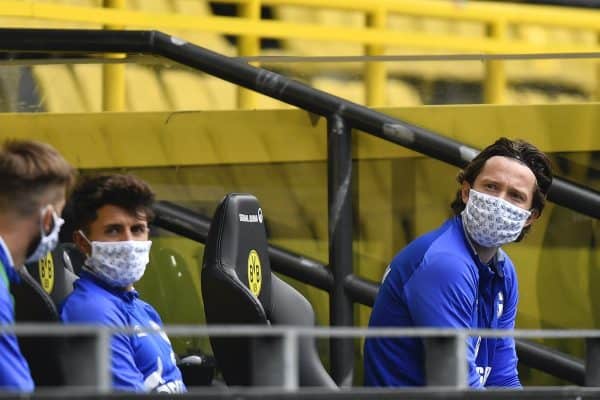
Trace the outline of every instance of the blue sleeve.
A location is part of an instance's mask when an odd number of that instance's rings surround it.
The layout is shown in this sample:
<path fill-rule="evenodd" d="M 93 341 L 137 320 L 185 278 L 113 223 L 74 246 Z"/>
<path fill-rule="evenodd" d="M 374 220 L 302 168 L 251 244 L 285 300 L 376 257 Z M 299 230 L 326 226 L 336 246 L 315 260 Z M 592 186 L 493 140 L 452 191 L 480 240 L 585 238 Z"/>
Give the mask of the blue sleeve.
<path fill-rule="evenodd" d="M 494 359 L 493 359 L 491 372 L 486 383 L 486 387 L 507 387 L 520 388 L 521 384 L 519 379 L 517 367 L 518 360 L 515 347 L 514 336 L 497 339 L 496 344 L 496 349 Z M 508 281 L 507 290 L 505 294 L 506 298 L 504 302 L 504 310 L 498 322 L 498 329 L 514 329 L 518 302 L 518 286 L 516 274 L 513 273 Z"/>
<path fill-rule="evenodd" d="M 111 355 L 113 388 L 117 390 L 141 392 L 145 392 L 143 375 L 137 366 L 133 357 L 134 352 L 129 335 L 124 334 L 114 333 L 111 342 Z M 61 318 L 64 323 L 78 323 L 111 326 L 127 326 L 126 320 L 124 321 L 115 305 L 106 301 L 88 301 L 75 297 L 67 299 L 63 307 L 61 313 Z"/>
<path fill-rule="evenodd" d="M 477 279 L 468 264 L 453 254 L 438 253 L 432 256 L 426 256 L 421 266 L 417 268 L 410 279 L 404 287 L 407 303 L 415 326 L 426 327 L 443 327 L 448 328 L 471 329 L 477 295 Z M 472 339 L 467 339 L 468 382 L 471 387 L 482 388 L 480 377 L 476 370 L 475 357 L 475 346 Z"/>
<path fill-rule="evenodd" d="M 34 389 L 34 385 L 27 362 L 21 353 L 18 343 L 17 338 L 14 334 L 0 334 L 0 390 L 27 392 L 32 392 Z M 15 324 L 13 304 L 8 290 L 2 281 L 0 284 L 0 325 L 10 325 Z M 4 267 L 0 262 L 0 268 Z"/>

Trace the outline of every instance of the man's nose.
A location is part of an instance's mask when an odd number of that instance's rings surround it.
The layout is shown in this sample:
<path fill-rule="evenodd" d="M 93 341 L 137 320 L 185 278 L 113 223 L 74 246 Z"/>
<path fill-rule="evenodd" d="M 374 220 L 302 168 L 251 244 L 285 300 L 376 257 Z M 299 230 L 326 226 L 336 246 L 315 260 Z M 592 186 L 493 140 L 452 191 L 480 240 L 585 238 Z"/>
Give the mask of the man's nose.
<path fill-rule="evenodd" d="M 130 229 L 125 229 L 122 236 L 122 240 L 125 241 L 129 241 L 133 240 L 133 235 Z"/>
<path fill-rule="evenodd" d="M 497 197 L 504 200 L 509 201 L 508 191 L 502 191 L 501 192 L 497 194 Z"/>

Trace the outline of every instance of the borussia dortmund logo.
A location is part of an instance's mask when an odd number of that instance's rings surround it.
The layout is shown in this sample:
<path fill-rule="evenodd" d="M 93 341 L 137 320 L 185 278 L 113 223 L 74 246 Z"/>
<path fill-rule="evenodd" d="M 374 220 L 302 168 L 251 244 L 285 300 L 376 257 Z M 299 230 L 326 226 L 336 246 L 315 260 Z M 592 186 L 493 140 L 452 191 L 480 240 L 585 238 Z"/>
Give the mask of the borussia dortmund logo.
<path fill-rule="evenodd" d="M 251 250 L 248 256 L 248 284 L 251 291 L 254 295 L 258 297 L 261 289 L 262 277 L 262 273 L 260 259 L 258 254 L 255 250 Z"/>

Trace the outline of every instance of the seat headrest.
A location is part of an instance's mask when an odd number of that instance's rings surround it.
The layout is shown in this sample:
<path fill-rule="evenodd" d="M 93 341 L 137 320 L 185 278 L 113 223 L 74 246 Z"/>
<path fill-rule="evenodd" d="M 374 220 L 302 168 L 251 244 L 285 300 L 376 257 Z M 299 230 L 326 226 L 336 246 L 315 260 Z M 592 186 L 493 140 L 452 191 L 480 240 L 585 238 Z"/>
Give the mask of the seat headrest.
<path fill-rule="evenodd" d="M 30 263 L 25 266 L 31 277 L 44 291 L 52 300 L 54 304 L 58 306 L 73 289 L 73 282 L 77 279 L 77 275 L 73 271 L 73 262 L 71 255 L 76 249 L 72 243 L 60 243 L 53 251 L 47 254 L 38 261 Z"/>
<path fill-rule="evenodd" d="M 268 246 L 262 211 L 257 199 L 249 194 L 232 193 L 227 195 L 221 202 L 214 215 L 205 249 L 204 267 L 211 266 L 221 269 L 223 273 L 240 282 L 253 296 L 257 297 L 267 316 L 271 310 L 271 270 L 268 252 Z"/>

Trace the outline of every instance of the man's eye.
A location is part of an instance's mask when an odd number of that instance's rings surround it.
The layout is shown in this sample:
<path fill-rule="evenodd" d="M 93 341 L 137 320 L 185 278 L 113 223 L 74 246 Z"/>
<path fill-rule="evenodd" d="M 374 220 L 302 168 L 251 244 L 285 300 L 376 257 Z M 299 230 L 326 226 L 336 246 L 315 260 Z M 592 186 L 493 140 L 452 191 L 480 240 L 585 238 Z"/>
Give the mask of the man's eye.
<path fill-rule="evenodd" d="M 513 199 L 517 200 L 515 201 L 523 202 L 525 200 L 523 196 L 520 194 L 516 193 L 512 195 Z"/>

